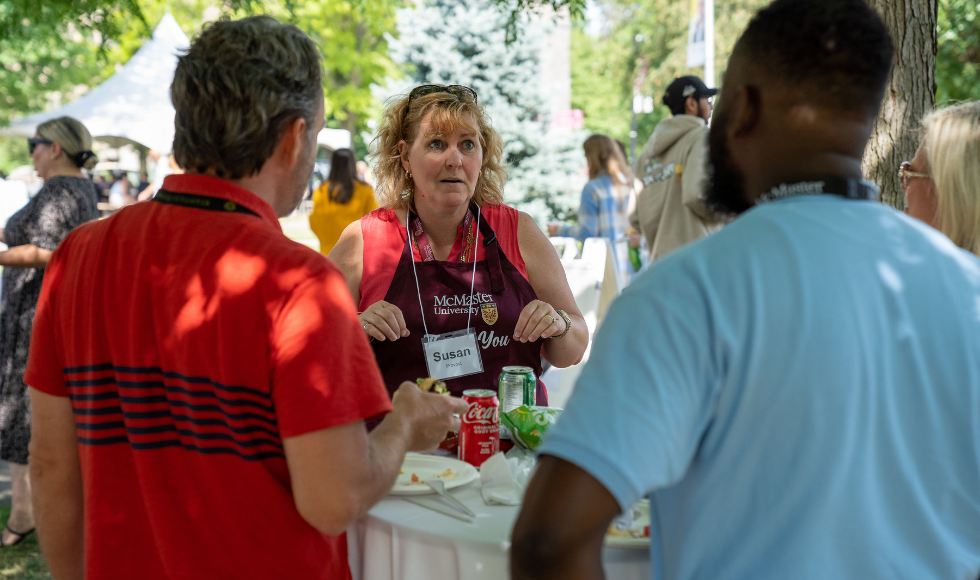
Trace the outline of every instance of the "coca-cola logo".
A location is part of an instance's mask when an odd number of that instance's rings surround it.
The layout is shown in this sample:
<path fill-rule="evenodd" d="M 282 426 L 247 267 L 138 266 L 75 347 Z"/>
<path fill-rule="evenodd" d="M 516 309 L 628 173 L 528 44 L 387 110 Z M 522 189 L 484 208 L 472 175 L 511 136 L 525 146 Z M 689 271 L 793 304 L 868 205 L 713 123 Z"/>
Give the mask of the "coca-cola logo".
<path fill-rule="evenodd" d="M 462 418 L 462 422 L 470 424 L 476 423 L 485 424 L 490 424 L 494 425 L 499 424 L 499 406 L 482 406 L 477 402 L 470 403 L 467 411 Z"/>

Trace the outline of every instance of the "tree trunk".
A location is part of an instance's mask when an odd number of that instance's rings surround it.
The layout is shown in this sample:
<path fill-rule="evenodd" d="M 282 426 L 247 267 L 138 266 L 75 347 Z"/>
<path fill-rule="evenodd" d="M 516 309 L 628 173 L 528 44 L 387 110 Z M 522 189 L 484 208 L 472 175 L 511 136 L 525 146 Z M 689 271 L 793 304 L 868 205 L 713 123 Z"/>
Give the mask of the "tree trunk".
<path fill-rule="evenodd" d="M 879 13 L 891 33 L 896 49 L 894 67 L 886 89 L 880 113 L 873 130 L 863 161 L 865 175 L 881 188 L 881 201 L 900 209 L 904 208 L 904 197 L 898 177 L 900 164 L 913 158 L 921 139 L 920 123 L 923 117 L 934 109 L 936 92 L 935 72 L 936 68 L 938 0 L 868 0 L 869 5 Z"/>

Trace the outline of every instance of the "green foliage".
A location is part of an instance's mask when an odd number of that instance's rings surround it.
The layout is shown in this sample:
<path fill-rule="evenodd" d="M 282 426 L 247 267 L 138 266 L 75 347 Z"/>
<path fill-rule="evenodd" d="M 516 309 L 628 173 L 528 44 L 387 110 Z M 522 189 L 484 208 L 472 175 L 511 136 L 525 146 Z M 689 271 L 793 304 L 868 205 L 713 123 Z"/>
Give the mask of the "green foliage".
<path fill-rule="evenodd" d="M 519 36 L 524 30 L 520 23 L 524 14 L 532 14 L 539 17 L 548 14 L 568 14 L 575 21 L 579 22 L 583 20 L 588 0 L 494 0 L 499 8 L 508 15 L 504 26 L 505 32 L 505 41 L 508 46 L 517 41 Z"/>
<path fill-rule="evenodd" d="M 12 46 L 41 37 L 55 37 L 73 28 L 80 30 L 83 36 L 96 31 L 103 38 L 113 38 L 121 32 L 119 25 L 124 21 L 114 18 L 106 18 L 110 14 L 124 14 L 129 17 L 125 22 L 141 27 L 146 32 L 149 28 L 140 8 L 138 0 L 7 0 L 0 4 L 0 37 Z"/>
<path fill-rule="evenodd" d="M 689 3 L 685 0 L 597 0 L 607 26 L 596 39 L 579 29 L 574 32 L 572 55 L 573 85 L 573 107 L 584 110 L 586 128 L 592 131 L 605 133 L 628 144 L 634 81 L 647 68 L 640 81 L 641 94 L 653 97 L 655 107 L 653 113 L 637 115 L 637 151 L 641 150 L 658 122 L 671 114 L 661 102 L 663 91 L 674 78 L 685 75 L 705 76 L 703 67 L 686 68 Z M 719 82 L 723 78 L 729 55 L 738 37 L 756 10 L 767 4 L 769 0 L 715 0 L 715 65 Z"/>
<path fill-rule="evenodd" d="M 578 197 L 571 195 L 572 182 L 584 162 L 580 135 L 563 135 L 549 131 L 549 109 L 540 81 L 540 57 L 544 39 L 551 25 L 551 19 L 524 17 L 520 20 L 517 41 L 507 45 L 505 25 L 510 14 L 491 0 L 427 0 L 422 4 L 400 11 L 398 19 L 399 39 L 392 43 L 392 55 L 408 77 L 405 83 L 389 82 L 386 95 L 403 94 L 412 86 L 422 84 L 463 84 L 474 89 L 503 142 L 509 178 L 505 191 L 505 202 L 530 214 L 541 223 L 551 219 L 563 219 L 578 206 Z"/>
<path fill-rule="evenodd" d="M 585 127 L 589 132 L 605 134 L 629 147 L 630 140 L 634 71 L 624 72 L 624 67 L 635 61 L 628 45 L 618 44 L 607 39 L 596 39 L 585 33 L 580 26 L 573 29 L 571 54 L 572 68 L 572 108 L 584 110 Z M 669 111 L 659 102 L 659 97 L 655 97 L 655 107 L 653 113 L 641 113 L 637 115 L 637 151 L 639 151 L 661 119 L 669 115 Z"/>
<path fill-rule="evenodd" d="M 362 158 L 368 153 L 362 135 L 370 119 L 378 117 L 380 107 L 370 88 L 389 78 L 399 76 L 399 71 L 388 55 L 388 37 L 396 29 L 396 10 L 405 6 L 404 0 L 307 0 L 303 2 L 291 2 L 280 0 L 249 0 L 249 6 L 237 13 L 266 13 L 295 25 L 309 35 L 317 45 L 323 58 L 326 126 L 350 130 L 354 139 L 355 154 Z"/>
<path fill-rule="evenodd" d="M 937 104 L 941 106 L 956 101 L 980 99 L 980 7 L 975 0 L 943 0 L 939 3 L 938 24 L 938 51 L 936 67 L 937 97 Z"/>
<path fill-rule="evenodd" d="M 5 138 L 0 140 L 0 170 L 8 175 L 15 169 L 23 165 L 30 165 L 32 162 L 28 153 L 28 149 L 26 140 Z"/>
<path fill-rule="evenodd" d="M 27 537 L 18 545 L 0 549 L 0 577 L 7 578 L 14 578 L 22 580 L 50 580 L 51 576 L 38 544 L 36 532 Z M 0 510 L 0 521 L 6 522 L 10 511 L 10 506 L 2 506 Z"/>

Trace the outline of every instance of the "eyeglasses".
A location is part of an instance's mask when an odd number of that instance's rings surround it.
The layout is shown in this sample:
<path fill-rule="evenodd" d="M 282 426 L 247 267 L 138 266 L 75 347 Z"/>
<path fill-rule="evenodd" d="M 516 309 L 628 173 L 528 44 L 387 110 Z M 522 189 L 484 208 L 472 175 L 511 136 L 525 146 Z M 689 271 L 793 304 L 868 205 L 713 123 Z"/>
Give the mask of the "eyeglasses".
<path fill-rule="evenodd" d="M 903 162 L 900 167 L 898 174 L 901 184 L 902 190 L 906 191 L 914 178 L 931 178 L 930 174 L 919 173 L 912 171 L 910 162 Z"/>
<path fill-rule="evenodd" d="M 409 102 L 428 95 L 443 92 L 451 94 L 461 99 L 472 99 L 475 104 L 478 100 L 477 93 L 472 89 L 468 87 L 460 85 L 445 85 L 430 84 L 418 86 L 409 93 Z"/>
<path fill-rule="evenodd" d="M 37 145 L 46 144 L 52 144 L 52 141 L 41 138 L 29 138 L 28 141 L 29 150 L 29 154 L 33 154 L 34 150 Z"/>

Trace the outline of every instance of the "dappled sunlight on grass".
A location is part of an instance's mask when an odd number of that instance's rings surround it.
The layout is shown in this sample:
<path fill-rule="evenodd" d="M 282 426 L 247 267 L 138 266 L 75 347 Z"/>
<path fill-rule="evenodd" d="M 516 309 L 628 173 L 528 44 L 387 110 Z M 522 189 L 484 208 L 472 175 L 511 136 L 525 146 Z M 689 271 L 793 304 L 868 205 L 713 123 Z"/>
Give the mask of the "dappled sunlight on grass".
<path fill-rule="evenodd" d="M 5 579 L 32 580 L 50 580 L 51 576 L 40 550 L 35 533 L 30 535 L 22 542 L 16 546 L 0 548 L 0 578 Z M 5 523 L 9 515 L 9 507 L 3 506 L 0 510 L 0 521 Z"/>

